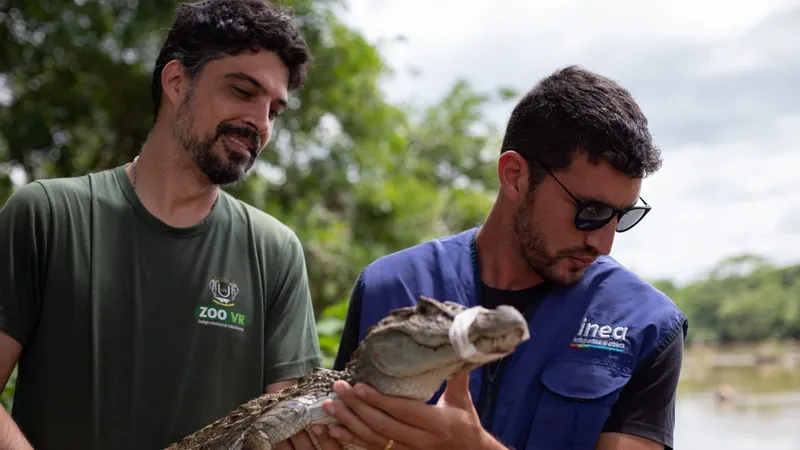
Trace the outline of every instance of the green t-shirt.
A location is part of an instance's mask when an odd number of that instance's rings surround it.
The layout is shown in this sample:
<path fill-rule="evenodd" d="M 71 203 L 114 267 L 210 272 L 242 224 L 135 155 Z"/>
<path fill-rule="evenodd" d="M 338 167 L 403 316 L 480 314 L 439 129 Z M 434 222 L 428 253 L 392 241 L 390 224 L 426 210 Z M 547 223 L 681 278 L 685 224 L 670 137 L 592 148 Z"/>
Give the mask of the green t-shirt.
<path fill-rule="evenodd" d="M 122 167 L 82 177 L 33 181 L 18 190 L 0 210 L 0 328 L 23 345 L 12 416 L 37 450 L 140 450 L 161 449 L 222 416 L 241 403 L 261 394 L 267 384 L 303 375 L 322 365 L 302 247 L 294 232 L 269 215 L 222 192 L 208 217 L 196 226 L 178 229 L 167 225 L 144 209 Z"/>

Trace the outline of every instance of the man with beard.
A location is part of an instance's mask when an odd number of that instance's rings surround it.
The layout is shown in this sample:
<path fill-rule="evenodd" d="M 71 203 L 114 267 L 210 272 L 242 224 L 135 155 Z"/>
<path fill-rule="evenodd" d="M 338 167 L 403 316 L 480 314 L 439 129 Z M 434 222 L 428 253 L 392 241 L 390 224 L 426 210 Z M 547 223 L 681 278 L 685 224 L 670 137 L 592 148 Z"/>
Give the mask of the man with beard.
<path fill-rule="evenodd" d="M 279 390 L 322 365 L 302 246 L 295 233 L 275 218 L 228 195 L 220 187 L 244 179 L 268 140 L 276 117 L 286 108 L 288 92 L 303 85 L 309 52 L 289 13 L 260 0 L 210 0 L 178 6 L 172 27 L 156 62 L 150 91 L 155 105 L 155 124 L 139 156 L 127 165 L 81 177 L 35 181 L 20 188 L 0 210 L 0 380 L 5 384 L 17 360 L 19 369 L 12 417 L 0 410 L 0 447 L 7 449 L 161 449 L 219 418 L 242 403 L 267 391 Z M 278 448 L 313 448 L 304 432 Z"/>
<path fill-rule="evenodd" d="M 501 304 L 516 306 L 528 319 L 532 338 L 500 362 L 452 377 L 426 405 L 381 395 L 368 387 L 336 383 L 340 401 L 327 401 L 324 406 L 342 423 L 329 432 L 342 443 L 356 443 L 366 448 L 407 449 L 567 449 L 633 450 L 672 448 L 676 390 L 682 361 L 683 339 L 688 327 L 685 315 L 665 296 L 609 256 L 616 233 L 631 230 L 651 209 L 640 196 L 641 180 L 661 167 L 661 156 L 648 131 L 646 118 L 628 92 L 612 80 L 575 66 L 562 69 L 540 81 L 518 104 L 511 114 L 498 162 L 499 194 L 483 226 L 412 247 L 379 259 L 363 269 L 354 288 L 335 368 L 342 368 L 368 329 L 391 309 L 415 304 L 419 295 L 491 308 Z M 470 318 L 456 321 L 468 328 Z"/>

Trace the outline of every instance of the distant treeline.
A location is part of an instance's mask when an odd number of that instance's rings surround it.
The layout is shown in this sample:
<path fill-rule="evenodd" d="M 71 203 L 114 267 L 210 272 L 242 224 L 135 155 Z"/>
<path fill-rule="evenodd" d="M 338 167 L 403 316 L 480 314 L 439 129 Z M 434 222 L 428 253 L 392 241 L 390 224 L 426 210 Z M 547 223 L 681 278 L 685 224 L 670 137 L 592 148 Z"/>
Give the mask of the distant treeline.
<path fill-rule="evenodd" d="M 800 339 L 800 265 L 785 267 L 776 267 L 758 256 L 744 255 L 726 259 L 711 271 L 707 277 L 680 287 L 669 281 L 655 281 L 655 285 L 671 297 L 689 317 L 690 329 L 688 338 L 690 342 L 709 341 L 724 343 L 743 342 L 755 342 L 771 340 Z"/>

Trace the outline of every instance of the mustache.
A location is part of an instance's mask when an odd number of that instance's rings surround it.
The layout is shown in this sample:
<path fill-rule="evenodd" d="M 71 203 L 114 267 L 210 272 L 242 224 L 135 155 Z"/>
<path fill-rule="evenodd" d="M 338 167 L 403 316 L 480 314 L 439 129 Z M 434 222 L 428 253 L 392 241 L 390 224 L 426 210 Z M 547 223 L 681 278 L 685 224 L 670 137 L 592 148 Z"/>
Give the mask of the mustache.
<path fill-rule="evenodd" d="M 226 135 L 240 137 L 248 140 L 251 154 L 255 157 L 259 148 L 261 147 L 261 139 L 258 133 L 246 127 L 242 127 L 227 123 L 221 123 L 217 129 L 217 138 Z"/>

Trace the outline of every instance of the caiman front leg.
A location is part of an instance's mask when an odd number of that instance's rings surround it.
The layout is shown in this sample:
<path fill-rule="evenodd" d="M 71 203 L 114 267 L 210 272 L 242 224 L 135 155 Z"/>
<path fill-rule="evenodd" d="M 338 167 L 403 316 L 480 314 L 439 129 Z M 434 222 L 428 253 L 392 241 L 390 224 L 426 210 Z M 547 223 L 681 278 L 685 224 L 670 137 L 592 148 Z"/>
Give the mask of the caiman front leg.
<path fill-rule="evenodd" d="M 337 424 L 336 419 L 328 414 L 322 406 L 322 402 L 328 399 L 334 399 L 338 398 L 334 392 L 311 394 L 287 400 L 277 404 L 267 412 L 261 416 L 248 428 L 243 437 L 241 450 L 274 450 L 277 443 L 287 439 L 301 431 L 309 428 L 313 425 L 320 425 Z"/>

